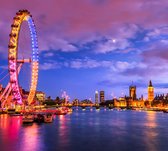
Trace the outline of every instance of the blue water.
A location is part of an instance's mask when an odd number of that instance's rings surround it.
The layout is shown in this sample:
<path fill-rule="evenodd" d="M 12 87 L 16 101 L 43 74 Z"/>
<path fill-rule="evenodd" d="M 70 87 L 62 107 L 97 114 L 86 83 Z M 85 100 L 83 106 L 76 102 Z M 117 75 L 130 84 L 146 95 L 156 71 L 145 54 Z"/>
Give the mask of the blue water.
<path fill-rule="evenodd" d="M 44 123 L 40 124 L 33 123 L 32 125 L 22 125 L 22 117 L 11 117 L 8 115 L 0 115 L 0 151 L 168 151 L 168 114 L 165 113 L 155 112 L 123 111 L 109 110 L 91 111 L 88 109 L 84 111 L 81 110 L 75 111 L 72 114 L 57 116 L 54 117 L 54 122 L 49 124 Z"/>

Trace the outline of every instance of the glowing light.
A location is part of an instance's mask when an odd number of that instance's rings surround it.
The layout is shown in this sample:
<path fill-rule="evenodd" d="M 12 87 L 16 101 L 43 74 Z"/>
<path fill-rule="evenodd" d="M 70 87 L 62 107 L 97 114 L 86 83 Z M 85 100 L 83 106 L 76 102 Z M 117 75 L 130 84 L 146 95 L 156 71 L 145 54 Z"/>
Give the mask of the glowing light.
<path fill-rule="evenodd" d="M 116 43 L 116 39 L 113 39 L 112 42 L 115 43 Z"/>
<path fill-rule="evenodd" d="M 13 25 L 18 25 L 12 27 L 11 34 L 9 35 L 13 35 L 16 34 L 16 38 L 13 37 L 15 36 L 10 36 L 9 48 L 8 53 L 9 51 L 8 57 L 9 55 L 9 62 L 8 60 L 9 66 L 9 70 L 15 72 L 10 72 L 10 81 L 14 81 L 16 82 L 11 82 L 12 91 L 13 95 L 13 99 L 17 101 L 18 103 L 22 103 L 22 98 L 19 90 L 18 77 L 17 57 L 18 43 L 19 33 L 21 25 L 23 21 L 27 21 L 31 35 L 32 45 L 32 58 L 34 59 L 31 59 L 32 63 L 32 77 L 30 91 L 28 98 L 28 103 L 31 104 L 33 100 L 35 93 L 37 84 L 38 74 L 38 48 L 37 37 L 36 33 L 35 26 L 31 17 L 30 13 L 27 11 L 19 11 L 23 13 L 17 13 L 16 17 L 14 18 Z M 16 47 L 11 47 L 11 46 L 15 46 Z"/>

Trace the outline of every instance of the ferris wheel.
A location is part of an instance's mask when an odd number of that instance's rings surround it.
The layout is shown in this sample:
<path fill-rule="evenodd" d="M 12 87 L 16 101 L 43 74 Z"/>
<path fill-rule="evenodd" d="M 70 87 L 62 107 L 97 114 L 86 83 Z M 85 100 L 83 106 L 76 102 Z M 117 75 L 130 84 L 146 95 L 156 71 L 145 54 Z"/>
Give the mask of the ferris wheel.
<path fill-rule="evenodd" d="M 36 31 L 35 27 L 34 22 L 31 15 L 29 14 L 31 13 L 26 10 L 19 10 L 16 14 L 16 15 L 13 19 L 13 23 L 11 26 L 10 38 L 8 48 L 8 65 L 10 80 L 9 84 L 8 84 L 12 94 L 13 98 L 13 100 L 19 104 L 22 104 L 22 96 L 19 87 L 19 82 L 18 75 L 20 71 L 23 64 L 26 63 L 30 63 L 31 65 L 31 77 L 30 88 L 28 98 L 28 104 L 30 105 L 33 101 L 36 91 L 37 84 L 38 78 L 39 57 L 38 52 L 38 44 Z M 18 43 L 21 26 L 24 21 L 27 21 L 29 28 L 31 39 L 31 46 L 32 50 L 31 57 L 29 58 L 18 58 Z"/>

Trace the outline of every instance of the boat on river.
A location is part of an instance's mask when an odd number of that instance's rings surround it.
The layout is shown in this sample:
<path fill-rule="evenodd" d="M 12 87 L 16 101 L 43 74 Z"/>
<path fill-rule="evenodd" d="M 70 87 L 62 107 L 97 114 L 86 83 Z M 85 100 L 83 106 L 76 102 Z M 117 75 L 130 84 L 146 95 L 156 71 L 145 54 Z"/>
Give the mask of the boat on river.
<path fill-rule="evenodd" d="M 15 114 L 15 109 L 11 108 L 9 108 L 8 110 L 7 108 L 7 113 L 10 114 Z"/>
<path fill-rule="evenodd" d="M 51 113 L 46 113 L 48 114 L 44 114 L 44 122 L 47 123 L 52 123 L 53 121 L 53 117 Z"/>
<path fill-rule="evenodd" d="M 23 114 L 21 113 L 16 113 L 12 114 L 8 114 L 11 116 L 23 116 Z"/>
<path fill-rule="evenodd" d="M 167 110 L 163 110 L 163 113 L 168 113 L 168 108 Z"/>
<path fill-rule="evenodd" d="M 57 108 L 54 113 L 56 114 L 54 115 L 66 115 L 68 112 L 67 108 L 63 107 L 59 107 L 61 108 Z"/>
<path fill-rule="evenodd" d="M 23 123 L 33 123 L 34 121 L 34 115 L 31 113 L 26 113 L 23 115 L 22 122 Z"/>
<path fill-rule="evenodd" d="M 66 115 L 68 113 L 66 111 L 62 110 L 56 110 L 55 113 L 55 115 Z"/>
<path fill-rule="evenodd" d="M 44 122 L 44 113 L 37 113 L 34 118 L 34 121 L 40 123 Z"/>
<path fill-rule="evenodd" d="M 73 109 L 72 108 L 68 108 L 67 111 L 68 113 L 72 113 L 73 111 Z"/>

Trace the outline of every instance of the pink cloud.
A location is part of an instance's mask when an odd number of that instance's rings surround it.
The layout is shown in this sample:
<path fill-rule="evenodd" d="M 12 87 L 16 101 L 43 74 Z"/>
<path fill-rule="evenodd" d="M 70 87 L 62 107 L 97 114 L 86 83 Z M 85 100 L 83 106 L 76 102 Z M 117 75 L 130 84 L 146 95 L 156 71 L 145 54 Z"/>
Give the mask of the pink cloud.
<path fill-rule="evenodd" d="M 113 66 L 113 62 L 105 60 L 100 61 L 88 58 L 84 58 L 86 59 L 77 59 L 73 60 L 70 62 L 69 63 L 70 67 L 73 68 L 78 69 L 83 68 L 87 69 L 92 68 L 100 68 L 98 67 L 111 68 L 109 67 Z"/>
<path fill-rule="evenodd" d="M 50 62 L 46 62 L 40 65 L 40 70 L 48 70 L 57 69 L 61 67 L 61 65 L 57 62 L 52 62 L 54 61 Z"/>
<path fill-rule="evenodd" d="M 8 41 L 8 35 L 10 31 L 10 26 L 12 22 L 12 19 L 17 11 L 20 9 L 28 9 L 32 14 L 36 24 L 38 33 L 39 41 L 42 43 L 46 43 L 46 37 L 50 37 L 50 35 L 56 37 L 49 40 L 50 44 L 56 49 L 54 44 L 56 39 L 62 39 L 66 41 L 85 41 L 90 38 L 91 35 L 96 35 L 97 33 L 100 35 L 107 35 L 107 34 L 119 36 L 118 29 L 126 24 L 138 24 L 146 28 L 149 28 L 157 26 L 166 25 L 168 20 L 167 21 L 167 16 L 168 10 L 165 8 L 168 4 L 167 0 L 154 1 L 152 0 L 147 1 L 145 0 L 107 0 L 103 1 L 87 0 L 56 0 L 58 1 L 52 0 L 43 1 L 41 0 L 31 0 L 27 1 L 19 0 L 7 0 L 9 1 L 2 0 L 0 7 L 0 19 L 2 24 L 0 24 L 1 30 L 1 44 L 6 46 Z M 40 49 L 46 48 L 46 45 L 41 44 Z M 73 47 L 69 49 L 72 51 Z M 65 47 L 68 47 L 65 43 Z M 49 43 L 48 46 L 49 49 Z"/>
<path fill-rule="evenodd" d="M 44 57 L 46 57 L 46 58 L 54 56 L 54 53 L 50 52 L 46 53 L 45 52 Z"/>
<path fill-rule="evenodd" d="M 111 39 L 106 42 L 104 43 L 99 43 L 95 49 L 95 52 L 98 53 L 105 53 L 109 52 L 114 51 L 117 49 L 121 49 L 119 50 L 125 49 L 130 46 L 132 45 L 128 42 L 128 40 L 126 39 Z"/>

